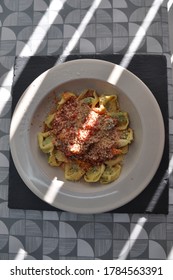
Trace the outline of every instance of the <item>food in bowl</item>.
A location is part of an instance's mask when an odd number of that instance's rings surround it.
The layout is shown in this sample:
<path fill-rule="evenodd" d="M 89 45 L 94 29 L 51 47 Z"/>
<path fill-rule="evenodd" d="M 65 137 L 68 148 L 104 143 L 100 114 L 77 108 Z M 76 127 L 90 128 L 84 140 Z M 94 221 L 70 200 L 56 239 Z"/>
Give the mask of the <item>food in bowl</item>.
<path fill-rule="evenodd" d="M 87 182 L 93 183 L 98 181 L 103 184 L 109 183 L 117 179 L 120 175 L 123 164 L 123 158 L 128 152 L 128 148 L 134 138 L 133 131 L 129 126 L 129 118 L 128 113 L 121 110 L 117 95 L 99 95 L 94 89 L 87 89 L 78 95 L 70 91 L 62 92 L 60 100 L 56 100 L 56 105 L 44 120 L 43 131 L 38 133 L 38 143 L 42 152 L 48 155 L 48 163 L 53 167 L 63 167 L 66 180 L 77 181 L 82 178 Z"/>

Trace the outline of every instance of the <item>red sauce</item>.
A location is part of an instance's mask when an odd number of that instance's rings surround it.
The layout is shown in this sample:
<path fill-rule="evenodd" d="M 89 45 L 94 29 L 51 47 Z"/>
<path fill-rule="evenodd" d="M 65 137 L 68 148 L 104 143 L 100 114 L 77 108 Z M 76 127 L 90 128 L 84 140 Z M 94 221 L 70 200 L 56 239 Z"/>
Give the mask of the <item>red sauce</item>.
<path fill-rule="evenodd" d="M 56 111 L 54 119 L 52 123 L 53 130 L 56 137 L 56 142 L 57 148 L 61 150 L 68 158 L 74 158 L 93 164 L 99 164 L 113 157 L 112 148 L 116 148 L 115 143 L 118 136 L 117 129 L 116 130 L 117 119 L 110 117 L 107 113 L 101 114 L 90 107 L 89 104 L 79 101 L 76 96 L 72 96 L 69 100 L 62 104 L 60 108 Z"/>

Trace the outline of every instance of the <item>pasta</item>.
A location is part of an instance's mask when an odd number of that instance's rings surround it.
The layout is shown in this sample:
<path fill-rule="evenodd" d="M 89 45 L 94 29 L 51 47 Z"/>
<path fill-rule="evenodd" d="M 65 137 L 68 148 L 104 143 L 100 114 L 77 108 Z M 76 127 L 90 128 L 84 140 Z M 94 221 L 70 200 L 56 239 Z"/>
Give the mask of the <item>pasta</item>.
<path fill-rule="evenodd" d="M 124 156 L 128 153 L 129 147 L 134 138 L 133 131 L 129 126 L 129 117 L 127 112 L 121 111 L 117 95 L 103 95 L 99 96 L 95 90 L 87 89 L 78 95 L 69 91 L 62 93 L 61 99 L 56 101 L 56 106 L 46 118 L 44 122 L 43 132 L 38 132 L 38 145 L 42 152 L 48 155 L 48 164 L 53 167 L 63 167 L 66 180 L 78 181 L 82 178 L 89 183 L 99 182 L 105 184 L 115 181 L 120 175 L 122 169 Z"/>
<path fill-rule="evenodd" d="M 85 181 L 88 182 L 95 182 L 99 181 L 101 177 L 104 172 L 105 169 L 105 165 L 104 164 L 100 164 L 102 165 L 94 166 L 90 167 L 86 172 L 84 176 Z"/>

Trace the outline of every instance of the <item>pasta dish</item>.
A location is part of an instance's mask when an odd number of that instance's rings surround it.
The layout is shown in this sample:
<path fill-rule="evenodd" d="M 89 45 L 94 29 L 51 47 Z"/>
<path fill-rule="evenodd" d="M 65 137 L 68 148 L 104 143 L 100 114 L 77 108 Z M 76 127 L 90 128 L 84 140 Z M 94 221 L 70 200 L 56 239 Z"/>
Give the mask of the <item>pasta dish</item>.
<path fill-rule="evenodd" d="M 129 145 L 134 138 L 132 129 L 129 126 L 129 117 L 127 112 L 121 111 L 117 95 L 99 95 L 94 89 L 88 89 L 78 95 L 72 92 L 65 92 L 61 94 L 61 99 L 56 101 L 56 107 L 48 115 L 44 121 L 43 130 L 38 133 L 38 143 L 42 152 L 48 155 L 48 164 L 54 167 L 62 167 L 65 175 L 65 179 L 74 181 L 78 181 L 82 178 L 87 182 L 99 182 L 104 184 L 109 183 L 117 179 L 120 175 L 123 164 L 123 158 L 128 152 Z"/>

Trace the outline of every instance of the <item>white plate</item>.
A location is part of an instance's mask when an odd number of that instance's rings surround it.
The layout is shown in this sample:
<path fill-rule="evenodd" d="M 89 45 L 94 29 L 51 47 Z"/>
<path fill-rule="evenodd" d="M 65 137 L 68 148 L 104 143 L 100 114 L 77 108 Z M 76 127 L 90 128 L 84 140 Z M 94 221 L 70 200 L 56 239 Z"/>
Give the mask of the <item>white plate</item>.
<path fill-rule="evenodd" d="M 26 90 L 19 101 L 14 112 L 11 124 L 10 133 L 10 144 L 13 159 L 19 174 L 30 190 L 43 200 L 56 207 L 68 211 L 78 213 L 98 213 L 108 211 L 122 206 L 133 199 L 144 190 L 153 177 L 157 169 L 161 159 L 164 147 L 165 135 L 163 120 L 160 109 L 153 95 L 143 82 L 130 72 L 120 66 L 105 61 L 88 59 L 81 59 L 61 64 L 54 67 L 40 75 Z M 60 93 L 65 90 L 70 90 L 78 92 L 86 88 L 94 88 L 100 93 L 117 94 L 117 88 L 121 108 L 129 113 L 130 119 L 130 126 L 134 131 L 135 138 L 133 143 L 130 147 L 129 152 L 126 156 L 122 172 L 118 180 L 107 185 L 93 184 L 82 182 L 72 182 L 64 180 L 64 174 L 61 169 L 48 166 L 45 156 L 38 147 L 37 140 L 37 132 L 40 131 L 40 126 L 50 108 L 54 93 L 58 91 Z"/>

